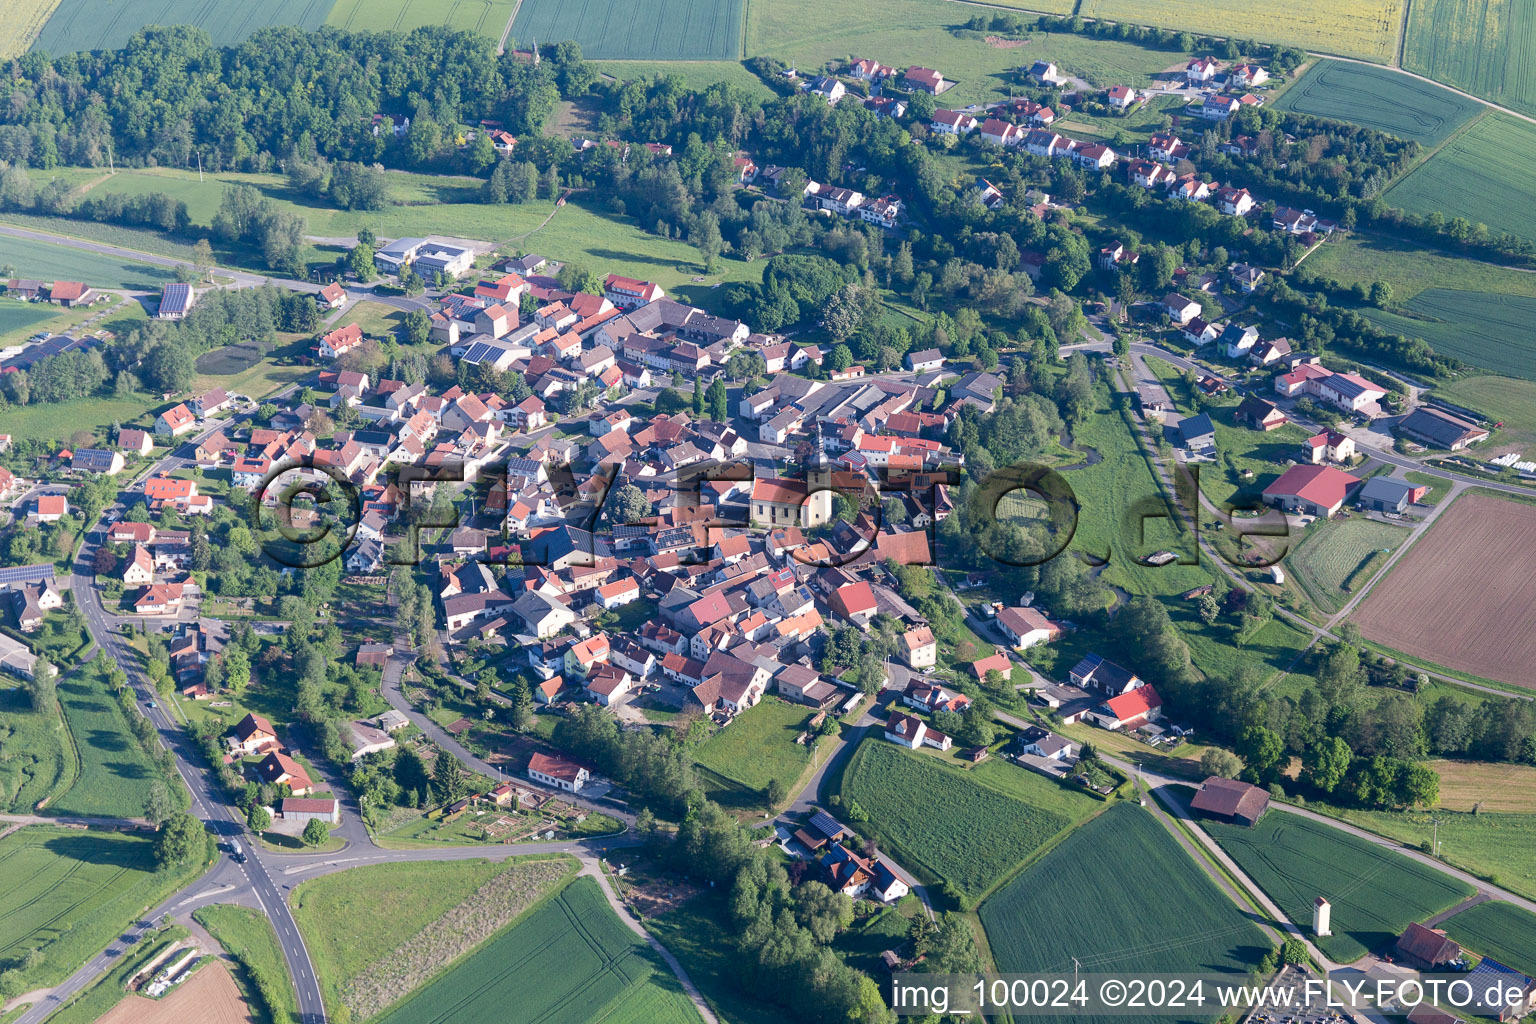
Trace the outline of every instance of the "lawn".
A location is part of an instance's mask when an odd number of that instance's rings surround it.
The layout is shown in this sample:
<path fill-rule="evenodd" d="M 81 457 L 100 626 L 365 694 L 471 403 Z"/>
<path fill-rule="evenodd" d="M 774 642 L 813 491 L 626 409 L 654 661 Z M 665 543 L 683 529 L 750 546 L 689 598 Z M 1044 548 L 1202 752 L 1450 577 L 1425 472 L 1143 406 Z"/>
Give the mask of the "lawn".
<path fill-rule="evenodd" d="M 57 984 L 105 947 L 142 912 L 192 880 L 206 868 L 201 858 L 179 870 L 156 871 L 152 840 L 148 835 L 29 826 L 0 839 L 0 876 L 8 880 L 0 889 L 0 961 L 23 961 L 32 950 L 41 950 L 41 961 L 29 968 L 21 968 L 17 991 Z"/>
<path fill-rule="evenodd" d="M 79 779 L 66 793 L 50 802 L 45 813 L 133 817 L 142 815 L 146 788 L 151 782 L 163 778 L 132 733 L 123 712 L 100 671 L 97 658 L 60 677 L 57 691 L 80 763 Z"/>
<path fill-rule="evenodd" d="M 522 858 L 496 863 L 483 860 L 386 864 L 351 869 L 303 883 L 294 890 L 290 900 L 296 921 L 303 932 L 327 1007 L 332 1013 L 358 1002 L 358 986 L 401 963 L 402 942 L 429 932 L 452 912 L 468 903 L 486 886 L 511 870 L 542 875 L 549 859 Z M 420 981 L 445 968 L 453 957 L 441 956 L 427 967 Z M 575 863 L 555 862 L 567 872 Z M 396 993 L 397 999 L 410 989 Z"/>
<path fill-rule="evenodd" d="M 907 751 L 872 735 L 862 743 L 844 770 L 841 797 L 844 816 L 856 822 L 867 814 L 867 831 L 905 867 L 918 873 L 926 883 L 946 885 L 964 906 L 971 906 L 1057 835 L 1103 806 L 1098 800 L 1012 766 L 1000 764 L 983 774 L 946 764 L 927 754 Z M 1009 772 L 1006 785 L 995 784 L 997 772 Z"/>
<path fill-rule="evenodd" d="M 938 69 L 959 83 L 941 95 L 940 104 L 952 107 L 1008 96 L 1012 70 L 1042 58 L 1057 63 L 1061 70 L 1104 87 L 1117 83 L 1140 87 L 1150 85 L 1151 77 L 1178 61 L 1180 54 L 1119 41 L 1096 39 L 1068 33 L 1036 33 L 1024 47 L 995 47 L 978 34 L 951 31 L 975 13 L 941 0 L 896 0 L 839 10 L 837 18 L 828 18 L 825 5 L 814 0 L 777 0 L 748 5 L 746 56 L 767 55 L 796 65 L 803 74 L 820 68 L 828 60 L 846 61 L 850 55 L 872 57 L 900 69 L 914 64 Z M 1027 4 L 1032 9 L 1056 9 L 1070 14 L 1070 4 L 1062 0 Z"/>
<path fill-rule="evenodd" d="M 1529 167 L 1536 158 L 1536 126 L 1505 115 L 1490 113 L 1478 119 L 1425 162 L 1395 183 L 1383 196 L 1389 204 L 1423 215 L 1438 211 L 1448 219 L 1462 217 L 1475 224 L 1483 223 L 1495 232 L 1507 231 L 1527 239 L 1536 239 L 1536 209 L 1528 200 Z"/>
<path fill-rule="evenodd" d="M 297 998 L 275 931 L 266 917 L 254 909 L 227 905 L 211 905 L 196 910 L 193 916 L 240 965 L 234 973 L 253 1011 L 261 1015 L 256 1024 L 287 1024 L 299 1020 Z"/>
<path fill-rule="evenodd" d="M 0 808 L 9 813 L 31 813 L 38 802 L 71 788 L 79 767 L 70 746 L 70 738 L 58 713 L 38 714 L 31 711 L 28 697 L 23 686 L 18 682 L 0 688 Z"/>
<path fill-rule="evenodd" d="M 1293 548 L 1284 562 L 1310 598 L 1326 611 L 1337 611 L 1351 594 L 1358 592 L 1384 564 L 1386 553 L 1396 550 L 1411 533 L 1409 529 L 1359 517 L 1309 527 L 1300 544 Z"/>
<path fill-rule="evenodd" d="M 1491 901 L 1470 907 L 1443 922 L 1442 926 L 1449 936 L 1467 948 L 1528 974 L 1536 974 L 1536 915 L 1507 902 Z"/>
<path fill-rule="evenodd" d="M 710 772 L 749 791 L 759 799 L 771 779 L 777 779 L 789 791 L 811 762 L 812 745 L 797 744 L 795 740 L 804 731 L 812 713 L 811 708 L 768 697 L 718 731 L 694 751 L 695 761 Z"/>
<path fill-rule="evenodd" d="M 707 891 L 662 915 L 645 921 L 646 928 L 673 953 L 723 1024 L 783 1024 L 784 1013 L 773 1004 L 755 999 L 741 987 L 742 976 L 735 949 L 735 938 L 738 928 L 729 920 L 725 894 Z"/>
<path fill-rule="evenodd" d="M 173 278 L 170 268 L 131 259 L 124 259 L 46 242 L 6 236 L 3 243 L 7 261 L 15 266 L 18 276 L 47 280 L 78 280 L 99 288 L 133 288 L 159 291 L 163 283 Z M 56 220 L 55 225 L 66 230 L 71 222 Z"/>
<path fill-rule="evenodd" d="M 583 56 L 596 59 L 731 60 L 742 58 L 742 25 L 744 0 L 541 0 L 522 0 L 513 27 L 513 36 L 523 46 L 532 38 L 550 42 L 573 39 L 581 45 Z"/>
<path fill-rule="evenodd" d="M 1349 122 L 1417 142 L 1431 148 L 1440 144 L 1458 127 L 1483 108 L 1480 104 L 1435 85 L 1383 68 L 1350 62 L 1321 59 L 1277 100 L 1273 107 Z"/>
<path fill-rule="evenodd" d="M 1527 328 L 1536 316 L 1536 298 L 1495 293 L 1429 288 L 1389 311 L 1365 308 L 1360 311 L 1378 327 L 1388 332 L 1423 338 L 1436 352 L 1496 373 L 1536 379 L 1536 341 Z"/>
<path fill-rule="evenodd" d="M 1083 16 L 1152 24 L 1164 27 L 1298 46 L 1316 51 L 1381 61 L 1395 57 L 1402 15 L 1403 0 L 1300 0 L 1280 7 L 1260 0 L 1161 0 L 1152 6 L 1135 0 L 1084 0 L 1078 11 Z"/>
<path fill-rule="evenodd" d="M 1529 0 L 1415 0 L 1409 6 L 1402 59 L 1404 67 L 1529 114 L 1536 111 L 1536 81 L 1531 71 L 1536 53 L 1536 5 Z"/>
<path fill-rule="evenodd" d="M 1536 814 L 1493 813 L 1485 810 L 1479 813 L 1458 812 L 1441 809 L 1431 812 L 1369 811 L 1328 806 L 1320 809 L 1347 822 L 1414 847 L 1431 841 L 1434 831 L 1433 817 L 1439 819 L 1440 857 L 1450 864 L 1494 881 L 1501 886 L 1526 897 L 1536 899 Z"/>
<path fill-rule="evenodd" d="M 409 31 L 426 25 L 441 25 L 458 31 L 471 31 L 499 41 L 517 7 L 517 0 L 408 0 L 335 0 L 324 23 L 353 31 Z"/>
<path fill-rule="evenodd" d="M 37 37 L 37 48 L 53 54 L 121 48 L 135 32 L 147 25 L 194 25 L 208 32 L 216 46 L 236 46 L 252 33 L 269 25 L 294 25 L 310 31 L 323 24 L 332 0 L 268 0 L 259 4 L 238 0 L 63 0 Z"/>
<path fill-rule="evenodd" d="M 512 926 L 381 1019 L 387 1024 L 494 1024 L 508 1019 L 509 1007 L 516 1005 L 516 1019 L 552 1024 L 584 1024 L 593 1020 L 613 1024 L 695 1024 L 700 1019 L 677 979 L 643 939 L 627 928 L 611 910 L 596 880 L 579 877 L 554 898 Z"/>
<path fill-rule="evenodd" d="M 0 344 L 23 341 L 33 333 L 37 333 L 36 326 L 45 322 L 59 319 L 60 311 L 58 307 L 47 305 L 14 301 L 0 301 Z"/>
<path fill-rule="evenodd" d="M 1333 904 L 1332 935 L 1315 939 L 1324 955 L 1341 962 L 1351 962 L 1391 944 L 1410 922 L 1421 921 L 1473 894 L 1472 887 L 1432 868 L 1376 844 L 1299 815 L 1273 810 L 1252 829 L 1220 823 L 1205 823 L 1206 830 L 1293 922 L 1310 923 L 1314 899 L 1321 895 Z"/>
<path fill-rule="evenodd" d="M 1448 479 L 1434 474 L 1414 472 L 1406 472 L 1403 477 L 1410 483 L 1424 486 L 1430 489 L 1420 501 L 1422 505 L 1432 506 L 1438 503 L 1449 491 L 1452 484 Z"/>
<path fill-rule="evenodd" d="M 1119 804 L 1079 829 L 980 908 L 980 914 L 997 970 L 1004 973 L 1073 971 L 1129 973 L 1176 972 L 1233 973 L 1249 971 L 1273 945 L 1266 936 L 1190 858 L 1152 814 L 1132 804 Z M 1122 1018 L 1097 1018 L 1075 1015 L 1030 1018 L 1039 1021 L 1097 1024 Z"/>

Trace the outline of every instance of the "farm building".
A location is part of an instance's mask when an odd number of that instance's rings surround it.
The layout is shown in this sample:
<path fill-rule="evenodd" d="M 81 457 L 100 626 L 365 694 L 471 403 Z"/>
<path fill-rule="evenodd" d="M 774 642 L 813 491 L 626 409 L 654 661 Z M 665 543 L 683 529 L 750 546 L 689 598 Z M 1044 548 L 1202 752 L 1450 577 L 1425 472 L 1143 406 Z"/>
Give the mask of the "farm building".
<path fill-rule="evenodd" d="M 1308 513 L 1322 517 L 1330 517 L 1342 507 L 1350 491 L 1359 483 L 1358 479 L 1334 467 L 1315 465 L 1297 465 L 1290 468 L 1263 491 L 1264 500 L 1288 512 Z"/>
<path fill-rule="evenodd" d="M 279 814 L 287 822 L 306 822 L 317 819 L 330 824 L 338 824 L 340 820 L 339 802 L 334 798 L 303 798 L 289 797 L 282 800 L 279 806 Z"/>
<path fill-rule="evenodd" d="M 1488 957 L 1484 957 L 1466 977 L 1483 1017 L 1497 1016 L 1498 1021 L 1514 1023 L 1536 1008 L 1536 980 Z"/>
<path fill-rule="evenodd" d="M 1357 503 L 1369 511 L 1400 514 L 1411 504 L 1423 497 L 1426 488 L 1390 477 L 1379 476 L 1368 479 L 1356 496 Z"/>
<path fill-rule="evenodd" d="M 1425 406 L 1417 409 L 1401 420 L 1397 426 L 1400 433 L 1412 439 L 1431 446 L 1455 451 L 1487 439 L 1489 431 L 1469 421 L 1440 410 Z"/>
<path fill-rule="evenodd" d="M 195 302 L 195 293 L 190 284 L 182 283 L 169 283 L 164 286 L 161 299 L 156 314 L 157 318 L 178 320 L 183 318 Z"/>
<path fill-rule="evenodd" d="M 1455 960 L 1461 955 L 1461 947 L 1441 930 L 1430 929 L 1416 922 L 1410 924 L 1399 938 L 1395 947 L 1398 958 L 1404 963 L 1419 970 L 1433 970 L 1438 966 Z"/>
<path fill-rule="evenodd" d="M 1238 781 L 1213 776 L 1206 779 L 1192 800 L 1191 807 L 1202 815 L 1219 820 L 1251 827 L 1256 824 L 1268 809 L 1270 798 L 1268 793 L 1256 786 Z"/>

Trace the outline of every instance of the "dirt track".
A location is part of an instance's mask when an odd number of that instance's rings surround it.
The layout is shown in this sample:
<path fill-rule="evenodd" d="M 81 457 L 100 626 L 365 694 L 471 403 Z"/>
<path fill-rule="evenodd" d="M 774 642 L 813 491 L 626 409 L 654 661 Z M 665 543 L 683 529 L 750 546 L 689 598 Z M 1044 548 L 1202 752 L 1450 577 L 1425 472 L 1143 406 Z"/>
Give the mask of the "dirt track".
<path fill-rule="evenodd" d="M 1476 495 L 1459 498 L 1369 594 L 1353 617 L 1367 638 L 1450 668 L 1518 686 L 1536 688 L 1529 666 L 1536 664 L 1536 589 L 1530 582 L 1536 575 L 1536 506 Z"/>
<path fill-rule="evenodd" d="M 252 1017 L 224 963 L 213 963 L 201 967 L 192 978 L 159 1001 L 131 994 L 100 1019 L 96 1024 L 246 1024 Z"/>

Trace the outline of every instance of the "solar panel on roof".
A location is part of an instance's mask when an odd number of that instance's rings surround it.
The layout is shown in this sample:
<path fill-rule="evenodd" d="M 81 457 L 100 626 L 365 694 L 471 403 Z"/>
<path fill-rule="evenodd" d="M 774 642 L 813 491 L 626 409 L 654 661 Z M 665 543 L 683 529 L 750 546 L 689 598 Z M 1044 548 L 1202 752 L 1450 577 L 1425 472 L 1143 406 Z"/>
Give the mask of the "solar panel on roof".
<path fill-rule="evenodd" d="M 493 359 L 499 350 L 488 344 L 481 342 L 473 344 L 462 359 L 467 362 L 474 364 Z"/>
<path fill-rule="evenodd" d="M 55 579 L 55 571 L 53 565 L 41 565 L 19 566 L 0 569 L 0 584 L 8 584 L 20 582 L 31 582 Z"/>

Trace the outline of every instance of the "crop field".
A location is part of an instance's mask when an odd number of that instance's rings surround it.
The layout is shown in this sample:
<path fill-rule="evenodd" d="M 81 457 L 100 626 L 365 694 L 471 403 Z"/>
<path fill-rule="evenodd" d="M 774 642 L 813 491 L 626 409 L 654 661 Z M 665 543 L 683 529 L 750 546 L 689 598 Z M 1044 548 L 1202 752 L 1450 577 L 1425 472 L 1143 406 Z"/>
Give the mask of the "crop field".
<path fill-rule="evenodd" d="M 206 30 L 218 46 L 236 46 L 254 32 L 272 25 L 292 25 L 311 30 L 323 24 L 333 0 L 266 0 L 260 4 L 241 0 L 63 0 L 37 38 L 36 47 L 52 54 L 122 48 L 133 34 L 147 25 L 192 25 Z"/>
<path fill-rule="evenodd" d="M 1409 6 L 1403 52 L 1403 67 L 1527 113 L 1536 112 L 1536 4 L 1529 0 L 1414 0 Z"/>
<path fill-rule="evenodd" d="M 176 887 L 187 883 L 200 865 L 178 872 L 156 872 L 152 839 L 144 835 L 29 826 L 0 839 L 0 876 L 8 880 L 0 889 L 0 961 L 22 961 L 32 949 L 43 950 L 41 963 L 22 970 L 19 991 L 58 983 L 98 952 L 146 906 L 156 903 Z"/>
<path fill-rule="evenodd" d="M 1362 314 L 1388 332 L 1423 338 L 1435 351 L 1500 374 L 1536 379 L 1536 342 L 1528 328 L 1536 314 L 1536 298 L 1503 294 L 1429 287 L 1399 306 L 1409 314 L 1362 308 Z"/>
<path fill-rule="evenodd" d="M 1507 231 L 1527 239 L 1536 238 L 1536 207 L 1529 202 L 1529 167 L 1536 158 L 1536 126 L 1492 112 L 1478 119 L 1425 162 L 1397 181 L 1383 196 L 1390 205 L 1423 215 L 1438 211 L 1448 219 L 1459 217 L 1488 226 L 1492 231 Z"/>
<path fill-rule="evenodd" d="M 573 39 L 580 44 L 585 57 L 596 59 L 637 60 L 740 60 L 744 0 L 522 0 L 511 33 L 520 46 L 533 39 L 551 42 Z"/>
<path fill-rule="evenodd" d="M 674 975 L 644 941 L 614 915 L 595 880 L 579 877 L 558 895 L 381 1019 L 384 1024 L 493 1024 L 508 1019 L 508 1006 L 516 1006 L 517 1019 L 550 1024 L 695 1024 L 700 1019 Z"/>
<path fill-rule="evenodd" d="M 840 8 L 836 18 L 828 18 L 826 5 L 816 0 L 774 0 L 747 5 L 746 56 L 768 55 L 795 65 L 803 74 L 820 68 L 828 61 L 867 55 L 899 68 L 915 65 L 936 68 L 959 83 L 941 95 L 940 104 L 951 107 L 1008 96 L 1013 69 L 1039 59 L 1053 60 L 1065 72 L 1104 87 L 1118 83 L 1143 87 L 1174 61 L 1178 55 L 1130 43 L 1066 34 L 1034 34 L 1023 47 L 990 46 L 982 34 L 950 31 L 973 14 L 944 0 L 884 0 L 880 3 Z M 1032 2 L 1026 8 L 1070 13 L 1072 5 L 1064 0 Z"/>
<path fill-rule="evenodd" d="M 1491 901 L 1472 906 L 1446 920 L 1442 925 L 1448 935 L 1468 949 L 1496 960 L 1527 974 L 1536 974 L 1536 915 L 1507 902 Z"/>
<path fill-rule="evenodd" d="M 922 871 L 929 880 L 942 880 L 956 887 L 966 904 L 972 904 L 1013 869 L 1067 827 L 1103 805 L 1082 795 L 1075 802 L 1061 799 L 1061 787 L 1047 779 L 1032 777 L 1039 800 L 1025 800 L 1019 792 L 988 785 L 964 770 L 944 764 L 927 755 L 903 750 L 878 738 L 865 739 L 845 769 L 842 794 L 844 810 L 855 802 L 867 815 L 872 829 L 902 865 Z"/>
<path fill-rule="evenodd" d="M 1278 7 L 1260 0 L 1218 0 L 1208 3 L 1197 0 L 1161 0 L 1153 6 L 1136 0 L 1083 0 L 1079 13 L 1086 17 L 1098 17 L 1239 38 L 1276 42 L 1323 52 L 1380 61 L 1390 60 L 1396 53 L 1403 8 L 1403 0 L 1302 0 Z"/>
<path fill-rule="evenodd" d="M 52 796 L 56 791 L 67 790 L 74 781 L 77 767 L 67 734 L 60 718 L 56 713 L 40 715 L 31 711 L 28 697 L 23 686 L 18 684 L 0 687 L 0 808 L 9 813 L 30 813 L 40 801 Z"/>
<path fill-rule="evenodd" d="M 1189 857 L 1152 814 L 1132 804 L 1118 804 L 1082 827 L 981 906 L 980 915 L 998 972 L 1072 972 L 1076 956 L 1083 971 L 1133 973 L 1188 971 L 1194 965 L 1208 973 L 1244 972 L 1252 967 L 1273 944 Z M 1076 1015 L 1030 1018 L 1055 1024 L 1101 1024 L 1118 1019 Z"/>
<path fill-rule="evenodd" d="M 1410 922 L 1423 920 L 1473 894 L 1472 886 L 1386 848 L 1299 815 L 1272 810 L 1252 829 L 1220 823 L 1202 823 L 1206 830 L 1292 921 L 1310 922 L 1314 898 L 1321 895 L 1333 904 L 1333 935 L 1316 940 L 1324 954 L 1341 962 L 1351 962 L 1392 942 Z"/>
<path fill-rule="evenodd" d="M 1438 806 L 1447 810 L 1471 812 L 1475 806 L 1479 811 L 1529 813 L 1536 813 L 1536 767 L 1507 763 L 1449 760 L 1435 760 L 1427 763 L 1440 775 L 1440 801 Z"/>
<path fill-rule="evenodd" d="M 1536 685 L 1527 669 L 1536 659 L 1536 631 L 1528 627 L 1536 618 L 1536 589 L 1528 584 L 1536 570 L 1536 506 L 1469 493 L 1454 502 L 1372 590 L 1352 618 L 1369 639 L 1456 670 L 1523 687 Z"/>
<path fill-rule="evenodd" d="M 179 985 L 162 999 L 153 999 L 131 993 L 99 1020 L 96 1024 L 245 1024 L 252 1019 L 251 1011 L 226 965 L 218 962 L 202 965 L 191 978 Z"/>
<path fill-rule="evenodd" d="M 308 882 L 295 889 L 291 901 L 295 917 L 306 938 L 327 1008 L 349 1011 L 354 1020 L 369 1019 L 422 984 L 516 916 L 575 867 L 570 859 L 522 858 L 499 863 L 483 861 L 404 863 L 357 868 Z"/>
<path fill-rule="evenodd" d="M 1458 259 L 1392 236 L 1365 231 L 1334 235 L 1307 258 L 1307 265 L 1322 277 L 1335 279 L 1347 285 L 1382 280 L 1391 286 L 1396 301 L 1402 302 L 1426 289 L 1439 288 L 1529 296 L 1536 296 L 1536 274 L 1466 259 Z"/>
<path fill-rule="evenodd" d="M 142 815 L 145 790 L 150 782 L 161 777 L 131 732 L 123 712 L 92 661 L 63 676 L 58 681 L 58 696 L 80 760 L 80 777 L 66 793 L 49 803 L 46 813 L 133 817 Z"/>
<path fill-rule="evenodd" d="M 170 268 L 139 261 L 129 260 L 50 243 L 5 236 L 3 244 L 7 262 L 15 266 L 18 275 L 43 280 L 78 280 L 99 288 L 143 288 L 157 290 L 174 276 Z"/>
<path fill-rule="evenodd" d="M 711 772 L 752 791 L 762 791 L 771 779 L 778 779 L 788 790 L 810 763 L 813 746 L 796 744 L 795 740 L 804 730 L 812 713 L 811 709 L 773 698 L 765 698 L 762 702 L 745 712 L 694 750 L 695 761 Z"/>
<path fill-rule="evenodd" d="M 353 31 L 408 31 L 428 25 L 441 25 L 454 30 L 474 32 L 499 41 L 518 6 L 516 0 L 335 0 L 324 23 Z"/>
<path fill-rule="evenodd" d="M 1529 898 L 1536 898 L 1536 814 L 1479 812 L 1475 813 L 1437 809 L 1433 811 L 1371 811 L 1329 806 L 1325 812 L 1350 823 L 1411 846 L 1418 846 L 1431 840 L 1435 833 L 1434 819 L 1439 819 L 1438 833 L 1441 857 L 1449 864 L 1494 880 L 1498 885 Z"/>
<path fill-rule="evenodd" d="M 1372 573 L 1379 570 L 1381 553 L 1395 551 L 1410 534 L 1408 529 L 1361 518 L 1353 518 L 1309 527 L 1303 542 L 1293 549 L 1284 564 L 1293 571 L 1309 597 L 1326 610 L 1335 611 L 1346 601 L 1349 595 L 1368 582 Z"/>
<path fill-rule="evenodd" d="M 29 49 L 58 5 L 59 0 L 12 0 L 6 7 L 6 19 L 0 26 L 0 59 L 8 59 L 22 55 Z"/>
<path fill-rule="evenodd" d="M 1277 108 L 1346 121 L 1433 147 L 1444 141 L 1454 130 L 1483 108 L 1478 103 L 1432 84 L 1379 67 L 1322 58 L 1273 104 Z"/>

